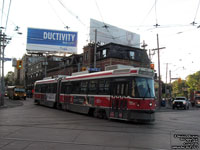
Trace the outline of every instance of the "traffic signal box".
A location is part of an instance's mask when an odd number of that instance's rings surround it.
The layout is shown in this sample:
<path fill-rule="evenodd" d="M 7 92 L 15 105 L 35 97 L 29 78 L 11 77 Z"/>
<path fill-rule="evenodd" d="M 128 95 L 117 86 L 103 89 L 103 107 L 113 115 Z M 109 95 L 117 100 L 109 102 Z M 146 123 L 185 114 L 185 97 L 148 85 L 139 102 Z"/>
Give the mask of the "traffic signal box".
<path fill-rule="evenodd" d="M 23 65 L 22 60 L 17 60 L 17 69 L 22 69 L 23 67 Z"/>
<path fill-rule="evenodd" d="M 153 71 L 154 69 L 154 64 L 150 64 L 150 67 Z"/>

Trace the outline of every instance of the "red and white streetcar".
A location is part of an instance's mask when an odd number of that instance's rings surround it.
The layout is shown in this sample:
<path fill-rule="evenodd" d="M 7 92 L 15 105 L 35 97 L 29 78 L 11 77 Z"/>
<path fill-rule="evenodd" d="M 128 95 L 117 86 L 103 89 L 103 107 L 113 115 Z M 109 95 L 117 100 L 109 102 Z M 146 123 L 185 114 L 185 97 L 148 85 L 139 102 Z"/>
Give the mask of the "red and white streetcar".
<path fill-rule="evenodd" d="M 51 107 L 55 107 L 57 108 L 85 114 L 93 115 L 96 117 L 114 119 L 133 121 L 154 121 L 155 117 L 155 104 L 154 81 L 154 74 L 153 70 L 145 68 L 127 68 L 125 69 L 120 69 L 91 73 L 68 76 L 67 77 L 51 79 L 41 80 L 35 82 L 34 91 L 35 89 L 34 97 L 35 103 Z"/>

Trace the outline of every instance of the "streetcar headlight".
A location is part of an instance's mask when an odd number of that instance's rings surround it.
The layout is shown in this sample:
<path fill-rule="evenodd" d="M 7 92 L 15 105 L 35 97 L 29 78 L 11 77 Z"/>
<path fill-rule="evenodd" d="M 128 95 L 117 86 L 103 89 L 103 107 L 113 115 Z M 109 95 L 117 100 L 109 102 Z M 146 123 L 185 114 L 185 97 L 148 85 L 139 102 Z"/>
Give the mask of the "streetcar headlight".
<path fill-rule="evenodd" d="M 151 101 L 149 104 L 150 107 L 153 105 Z"/>
<path fill-rule="evenodd" d="M 15 96 L 18 96 L 18 94 L 15 94 Z"/>

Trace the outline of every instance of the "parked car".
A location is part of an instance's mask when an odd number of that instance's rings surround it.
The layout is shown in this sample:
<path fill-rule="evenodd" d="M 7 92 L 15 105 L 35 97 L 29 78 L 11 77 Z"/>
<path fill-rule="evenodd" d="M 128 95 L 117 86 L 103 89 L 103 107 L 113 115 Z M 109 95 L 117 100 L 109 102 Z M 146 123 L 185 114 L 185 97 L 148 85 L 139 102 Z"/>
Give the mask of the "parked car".
<path fill-rule="evenodd" d="M 174 109 L 176 108 L 179 109 L 177 108 L 189 109 L 189 104 L 190 104 L 188 99 L 185 97 L 176 97 L 173 102 L 172 108 Z"/>

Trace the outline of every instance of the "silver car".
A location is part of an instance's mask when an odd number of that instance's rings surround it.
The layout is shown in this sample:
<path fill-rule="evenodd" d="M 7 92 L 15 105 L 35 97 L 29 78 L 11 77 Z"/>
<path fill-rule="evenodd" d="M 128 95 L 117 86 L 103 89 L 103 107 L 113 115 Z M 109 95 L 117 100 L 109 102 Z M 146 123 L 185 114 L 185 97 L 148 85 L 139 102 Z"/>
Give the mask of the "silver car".
<path fill-rule="evenodd" d="M 176 97 L 173 102 L 172 108 L 174 109 L 176 108 L 179 109 L 177 108 L 189 109 L 189 100 L 185 97 Z"/>

